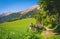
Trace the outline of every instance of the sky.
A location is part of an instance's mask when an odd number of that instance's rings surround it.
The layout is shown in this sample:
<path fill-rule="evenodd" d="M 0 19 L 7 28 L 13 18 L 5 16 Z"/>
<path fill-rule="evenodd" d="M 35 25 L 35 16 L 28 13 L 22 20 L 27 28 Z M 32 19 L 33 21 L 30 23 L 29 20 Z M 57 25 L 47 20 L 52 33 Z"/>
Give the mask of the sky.
<path fill-rule="evenodd" d="M 15 12 L 24 10 L 28 8 L 37 4 L 38 0 L 0 0 L 0 14 L 7 12 Z"/>

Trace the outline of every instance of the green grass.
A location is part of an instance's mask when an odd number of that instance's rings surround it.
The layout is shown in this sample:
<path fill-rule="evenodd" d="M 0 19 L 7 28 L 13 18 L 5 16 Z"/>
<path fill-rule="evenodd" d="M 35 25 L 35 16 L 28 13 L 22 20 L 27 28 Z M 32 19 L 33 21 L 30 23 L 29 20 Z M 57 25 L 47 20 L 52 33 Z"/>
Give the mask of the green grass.
<path fill-rule="evenodd" d="M 10 22 L 5 22 L 1 24 L 0 25 L 0 39 L 44 39 L 41 35 L 40 33 L 33 32 L 29 31 L 29 26 L 30 22 L 34 23 L 35 25 L 36 21 L 34 18 L 25 18 L 27 19 L 18 20 Z M 46 38 L 49 39 L 60 39 L 60 35 L 51 35 L 53 36 Z"/>
<path fill-rule="evenodd" d="M 1 24 L 0 25 L 0 39 L 12 39 L 10 38 L 14 39 L 21 38 L 21 39 L 23 38 L 19 36 L 22 34 L 27 33 L 28 28 L 29 30 L 29 25 L 31 21 L 34 25 L 36 22 L 37 21 L 33 18 L 25 18 L 27 19 L 18 20 L 10 22 L 5 22 Z M 14 34 L 14 38 L 13 36 Z M 11 36 L 12 36 L 12 37 L 11 38 Z"/>
<path fill-rule="evenodd" d="M 30 22 L 35 23 L 36 23 L 36 20 L 33 18 L 27 18 L 25 19 L 19 20 L 11 22 L 7 22 L 0 24 L 0 28 L 3 27 L 1 28 L 5 29 L 9 31 L 11 31 L 18 32 L 16 31 L 21 32 L 25 32 L 27 28 L 28 30 Z"/>
<path fill-rule="evenodd" d="M 46 39 L 60 39 L 60 35 L 51 35 L 51 36 Z"/>
<path fill-rule="evenodd" d="M 37 21 L 33 18 L 27 18 L 25 19 L 19 20 L 11 22 L 7 22 L 0 24 L 0 26 L 29 26 L 30 22 L 35 23 Z"/>

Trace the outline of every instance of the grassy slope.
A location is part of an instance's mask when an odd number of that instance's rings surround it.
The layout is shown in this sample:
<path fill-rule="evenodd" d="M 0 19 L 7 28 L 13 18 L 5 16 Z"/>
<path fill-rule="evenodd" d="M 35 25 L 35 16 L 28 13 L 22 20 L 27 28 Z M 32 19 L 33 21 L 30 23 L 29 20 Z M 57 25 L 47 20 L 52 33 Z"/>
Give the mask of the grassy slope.
<path fill-rule="evenodd" d="M 29 26 L 30 22 L 35 23 L 35 19 L 33 18 L 27 18 L 25 19 L 19 20 L 11 22 L 7 22 L 0 24 L 0 26 Z"/>
<path fill-rule="evenodd" d="M 0 24 L 0 38 L 3 39 L 1 38 L 5 39 L 7 35 L 8 36 L 12 36 L 10 35 L 13 34 L 14 34 L 15 37 L 15 34 L 17 38 L 14 37 L 14 39 L 17 39 L 19 34 L 24 33 L 26 33 L 26 31 L 29 27 L 30 22 L 35 23 L 36 23 L 36 20 L 33 18 L 27 18 L 25 19 L 19 20 L 11 22 L 7 22 Z M 60 39 L 60 35 L 51 35 L 51 37 L 47 37 L 47 39 Z M 41 39 L 46 39 L 43 37 L 41 37 Z M 41 35 L 39 33 L 38 36 L 40 38 L 39 36 Z M 1 34 L 1 32 L 2 32 L 2 33 Z M 9 33 L 9 34 L 8 35 L 8 33 Z M 18 33 L 18 34 L 17 35 L 17 33 Z M 12 38 L 13 37 L 11 37 L 11 38 Z M 8 37 L 8 39 L 9 39 L 9 38 Z"/>
<path fill-rule="evenodd" d="M 11 31 L 17 32 L 15 31 L 20 32 L 25 32 L 29 27 L 30 22 L 35 23 L 37 21 L 33 18 L 27 18 L 25 19 L 19 20 L 11 22 L 7 22 L 0 24 L 0 28 L 1 28 L 10 32 Z"/>

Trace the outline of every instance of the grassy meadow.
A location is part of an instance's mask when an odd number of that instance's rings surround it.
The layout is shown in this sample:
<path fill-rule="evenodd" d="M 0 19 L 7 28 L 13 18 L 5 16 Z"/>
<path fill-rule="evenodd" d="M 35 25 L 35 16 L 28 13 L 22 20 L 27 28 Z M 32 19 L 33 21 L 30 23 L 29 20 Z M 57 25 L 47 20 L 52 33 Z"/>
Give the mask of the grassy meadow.
<path fill-rule="evenodd" d="M 34 25 L 36 22 L 37 21 L 33 18 L 25 18 L 25 19 L 13 21 L 11 22 L 5 22 L 1 24 L 0 25 L 0 39 L 14 39 L 12 38 L 17 39 L 19 37 L 20 39 L 21 39 L 23 38 L 21 38 L 20 38 L 20 35 L 18 36 L 18 34 L 21 34 L 24 33 L 22 34 L 27 33 L 27 30 L 29 30 L 29 26 L 31 21 Z M 13 37 L 13 38 L 11 37 L 12 35 Z M 13 36 L 13 35 L 14 35 L 15 36 Z M 9 38 L 9 36 L 10 36 L 10 37 Z"/>
<path fill-rule="evenodd" d="M 27 29 L 29 28 L 30 22 L 35 23 L 36 23 L 36 20 L 33 18 L 28 18 L 24 19 L 11 22 L 7 22 L 0 24 L 0 28 L 1 27 L 5 29 L 8 29 L 8 31 L 12 30 L 11 31 L 13 30 L 16 31 L 23 32 Z"/>
<path fill-rule="evenodd" d="M 41 35 L 41 33 L 39 32 L 31 31 L 30 32 L 29 27 L 31 21 L 34 25 L 36 22 L 37 21 L 33 18 L 27 18 L 23 19 L 10 22 L 5 22 L 0 24 L 0 39 L 56 39 L 60 39 L 60 35 L 53 35 L 55 34 L 51 35 L 47 35 L 49 36 L 46 38 L 45 37 L 47 36 L 44 37 L 42 34 L 44 33 L 43 31 Z"/>
<path fill-rule="evenodd" d="M 10 22 L 7 22 L 0 24 L 0 26 L 29 26 L 30 22 L 35 23 L 36 23 L 36 20 L 33 18 L 27 18 L 23 19 Z"/>

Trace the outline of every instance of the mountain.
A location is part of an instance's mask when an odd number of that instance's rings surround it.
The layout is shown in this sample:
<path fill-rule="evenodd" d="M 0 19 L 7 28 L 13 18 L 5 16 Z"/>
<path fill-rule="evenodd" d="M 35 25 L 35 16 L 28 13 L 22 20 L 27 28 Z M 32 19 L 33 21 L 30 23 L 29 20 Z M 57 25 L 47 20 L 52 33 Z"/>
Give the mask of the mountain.
<path fill-rule="evenodd" d="M 36 11 L 37 13 L 37 9 L 38 11 L 40 7 L 38 6 L 40 5 L 35 5 L 31 7 L 22 11 L 16 12 L 10 12 L 4 13 L 0 15 L 0 23 L 8 21 L 14 21 L 15 20 L 24 18 L 29 17 L 35 13 Z"/>

